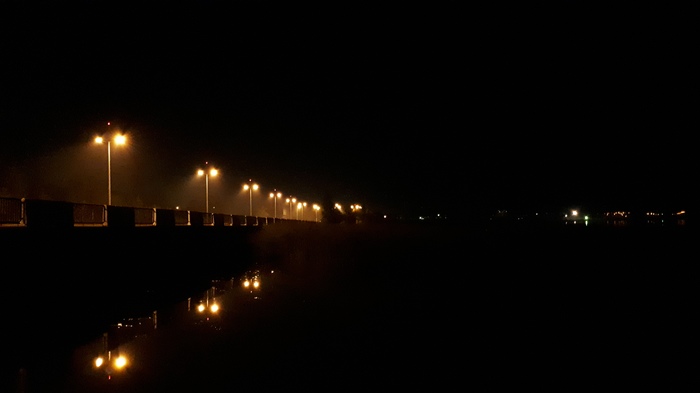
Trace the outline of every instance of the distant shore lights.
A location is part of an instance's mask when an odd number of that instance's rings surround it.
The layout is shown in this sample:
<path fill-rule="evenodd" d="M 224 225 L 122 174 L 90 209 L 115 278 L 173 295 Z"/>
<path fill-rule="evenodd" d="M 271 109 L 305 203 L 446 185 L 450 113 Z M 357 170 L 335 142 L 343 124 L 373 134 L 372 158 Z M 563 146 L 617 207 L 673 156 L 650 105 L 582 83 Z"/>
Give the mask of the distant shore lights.
<path fill-rule="evenodd" d="M 583 221 L 586 225 L 588 225 L 589 217 L 588 215 L 581 216 L 578 210 L 576 209 L 572 209 L 569 214 L 564 214 L 564 219 L 567 221 L 572 221 L 574 224 L 579 220 Z"/>

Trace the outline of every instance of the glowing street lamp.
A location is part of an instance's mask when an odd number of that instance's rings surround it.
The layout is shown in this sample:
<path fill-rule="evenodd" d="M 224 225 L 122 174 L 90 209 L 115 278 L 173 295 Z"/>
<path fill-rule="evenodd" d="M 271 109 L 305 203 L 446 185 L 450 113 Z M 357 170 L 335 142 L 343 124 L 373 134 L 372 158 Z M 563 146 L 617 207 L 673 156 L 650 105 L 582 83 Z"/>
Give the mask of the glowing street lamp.
<path fill-rule="evenodd" d="M 315 222 L 318 222 L 318 211 L 320 210 L 320 206 L 318 204 L 314 204 L 313 207 L 314 212 L 315 210 Z"/>
<path fill-rule="evenodd" d="M 108 205 L 112 205 L 111 190 L 111 140 L 107 139 L 107 154 L 108 176 Z M 113 136 L 114 143 L 118 145 L 122 145 L 126 143 L 126 136 L 121 134 L 117 134 Z M 102 144 L 104 143 L 104 138 L 100 136 L 95 138 L 95 143 Z M 109 121 L 106 125 L 110 125 Z"/>
<path fill-rule="evenodd" d="M 197 173 L 198 176 L 205 176 L 205 212 L 208 213 L 209 211 L 209 193 L 208 188 L 209 178 L 210 174 L 213 177 L 217 176 L 218 172 L 218 170 L 214 168 L 211 168 L 207 170 L 199 169 Z M 208 165 L 208 162 L 204 163 Z"/>
<path fill-rule="evenodd" d="M 253 183 L 252 184 L 252 179 L 248 179 L 250 184 L 245 184 L 243 188 L 249 191 L 249 201 L 250 211 L 249 215 L 253 217 L 252 200 L 252 191 L 254 190 L 258 190 L 259 186 L 257 184 Z"/>
<path fill-rule="evenodd" d="M 281 192 L 271 192 L 270 194 L 270 198 L 274 198 L 274 217 L 276 220 L 277 216 L 277 199 L 280 198 L 281 198 L 282 194 Z"/>
<path fill-rule="evenodd" d="M 293 208 L 293 203 L 296 203 L 296 198 L 290 196 L 290 197 L 286 199 L 286 202 L 289 203 L 290 207 L 289 212 L 290 220 Z"/>
<path fill-rule="evenodd" d="M 303 222 L 304 218 L 304 207 L 308 204 L 305 202 L 299 202 L 297 208 L 297 219 L 299 219 L 299 210 L 301 210 L 302 214 L 301 213 L 302 218 L 301 219 Z"/>

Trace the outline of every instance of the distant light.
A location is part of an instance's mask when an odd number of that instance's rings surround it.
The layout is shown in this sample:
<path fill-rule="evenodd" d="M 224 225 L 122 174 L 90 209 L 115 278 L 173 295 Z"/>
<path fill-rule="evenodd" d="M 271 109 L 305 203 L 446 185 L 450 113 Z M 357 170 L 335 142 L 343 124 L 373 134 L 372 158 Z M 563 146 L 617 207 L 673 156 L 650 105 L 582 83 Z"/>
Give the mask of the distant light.
<path fill-rule="evenodd" d="M 118 368 L 122 368 L 126 366 L 127 361 L 125 357 L 121 356 L 115 360 L 115 366 Z"/>

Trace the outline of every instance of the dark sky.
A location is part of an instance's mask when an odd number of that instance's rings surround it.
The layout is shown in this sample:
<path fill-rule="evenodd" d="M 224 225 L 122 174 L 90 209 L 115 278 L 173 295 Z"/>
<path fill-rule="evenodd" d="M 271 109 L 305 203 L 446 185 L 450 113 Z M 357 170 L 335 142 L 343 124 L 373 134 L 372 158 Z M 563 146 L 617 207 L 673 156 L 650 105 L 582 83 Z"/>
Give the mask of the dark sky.
<path fill-rule="evenodd" d="M 265 197 L 273 188 L 311 203 L 320 203 L 326 193 L 342 204 L 359 203 L 370 211 L 410 217 L 441 214 L 457 218 L 471 211 L 489 212 L 495 209 L 557 209 L 572 206 L 612 209 L 685 209 L 695 172 L 689 149 L 690 131 L 696 128 L 697 88 L 690 31 L 675 19 L 632 5 L 618 9 L 570 1 L 511 6 L 506 3 L 467 9 L 411 9 L 384 5 L 282 8 L 268 4 L 245 8 L 204 1 L 185 6 L 178 3 L 141 4 L 116 2 L 47 4 L 19 2 L 2 5 L 0 97 L 0 196 L 40 198 L 90 203 L 106 203 L 106 151 L 91 143 L 95 134 L 107 132 L 107 122 L 129 134 L 129 147 L 112 147 L 113 204 L 204 209 L 204 181 L 193 175 L 207 161 L 221 170 L 221 176 L 210 180 L 210 204 L 225 213 L 244 214 L 250 205 L 240 186 L 249 178 L 260 184 L 263 191 L 255 198 L 255 215 L 271 213 L 272 203 Z"/>

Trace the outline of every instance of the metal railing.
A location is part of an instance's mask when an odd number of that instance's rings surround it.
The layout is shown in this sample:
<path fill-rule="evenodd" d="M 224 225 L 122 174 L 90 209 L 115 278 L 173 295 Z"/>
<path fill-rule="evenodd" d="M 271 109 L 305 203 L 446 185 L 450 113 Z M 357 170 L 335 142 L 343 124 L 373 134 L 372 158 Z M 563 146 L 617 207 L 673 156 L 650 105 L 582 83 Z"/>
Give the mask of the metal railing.
<path fill-rule="evenodd" d="M 276 218 L 201 212 L 175 209 L 144 208 L 52 201 L 21 198 L 12 198 L 0 197 L 0 226 L 45 226 L 54 227 L 119 226 L 117 227 L 132 226 L 261 226 L 287 221 L 297 221 Z"/>
<path fill-rule="evenodd" d="M 75 226 L 103 226 L 107 223 L 106 219 L 107 213 L 106 205 L 87 204 L 73 204 L 73 221 Z"/>
<path fill-rule="evenodd" d="M 22 199 L 16 198 L 0 198 L 0 225 L 24 225 L 25 220 L 24 213 L 24 204 Z"/>

